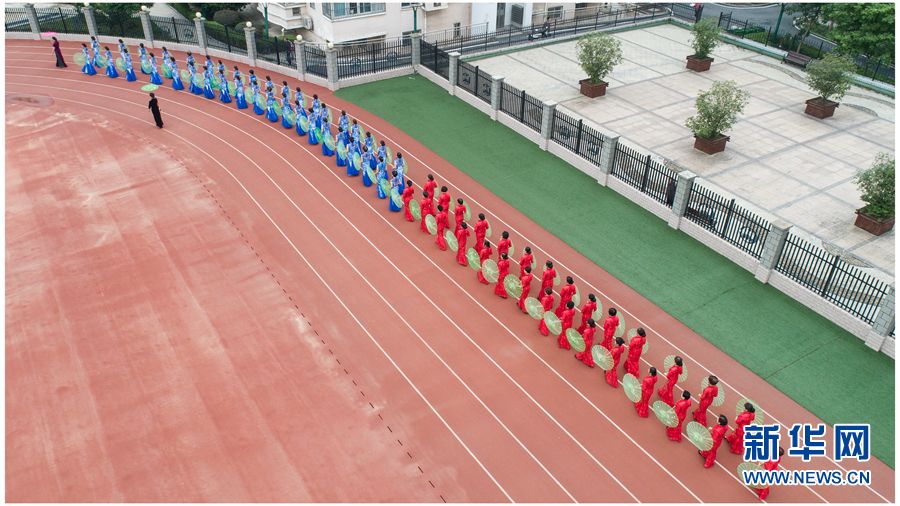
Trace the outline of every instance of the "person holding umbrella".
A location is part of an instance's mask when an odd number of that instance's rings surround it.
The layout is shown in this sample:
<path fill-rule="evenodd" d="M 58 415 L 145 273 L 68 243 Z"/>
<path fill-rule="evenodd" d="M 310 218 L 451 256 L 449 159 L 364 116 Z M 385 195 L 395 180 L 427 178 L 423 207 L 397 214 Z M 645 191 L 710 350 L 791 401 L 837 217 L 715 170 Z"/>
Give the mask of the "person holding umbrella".
<path fill-rule="evenodd" d="M 148 106 L 152 113 L 157 127 L 161 129 L 163 126 L 163 122 L 161 118 L 160 109 L 156 98 L 154 93 L 150 93 L 149 95 L 151 99 Z"/>

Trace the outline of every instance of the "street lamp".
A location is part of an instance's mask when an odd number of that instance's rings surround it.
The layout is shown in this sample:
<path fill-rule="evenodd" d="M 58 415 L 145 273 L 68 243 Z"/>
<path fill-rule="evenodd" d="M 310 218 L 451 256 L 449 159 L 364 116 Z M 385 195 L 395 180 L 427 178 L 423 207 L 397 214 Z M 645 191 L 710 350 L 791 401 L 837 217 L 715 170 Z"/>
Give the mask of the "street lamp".
<path fill-rule="evenodd" d="M 202 17 L 202 16 L 201 12 L 196 12 L 195 14 L 198 19 Z"/>
<path fill-rule="evenodd" d="M 413 10 L 414 14 L 414 33 L 418 33 L 417 26 L 417 9 L 421 7 L 424 7 L 425 3 L 411 3 L 411 5 L 410 5 Z"/>

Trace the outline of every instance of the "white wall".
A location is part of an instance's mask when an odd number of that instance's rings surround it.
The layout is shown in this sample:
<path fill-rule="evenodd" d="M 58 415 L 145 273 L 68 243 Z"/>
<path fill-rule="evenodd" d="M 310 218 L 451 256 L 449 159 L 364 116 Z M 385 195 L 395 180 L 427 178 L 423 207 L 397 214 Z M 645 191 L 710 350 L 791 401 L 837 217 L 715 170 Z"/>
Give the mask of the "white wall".
<path fill-rule="evenodd" d="M 471 24 L 475 24 L 488 23 L 488 31 L 492 31 L 496 30 L 496 22 L 497 2 L 490 2 L 488 3 L 472 3 L 472 15 Z"/>

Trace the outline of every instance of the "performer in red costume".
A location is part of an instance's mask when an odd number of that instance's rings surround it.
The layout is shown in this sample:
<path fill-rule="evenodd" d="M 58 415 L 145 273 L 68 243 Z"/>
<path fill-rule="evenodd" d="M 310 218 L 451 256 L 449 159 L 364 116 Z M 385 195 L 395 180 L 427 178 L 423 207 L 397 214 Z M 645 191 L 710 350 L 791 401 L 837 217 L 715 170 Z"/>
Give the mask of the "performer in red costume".
<path fill-rule="evenodd" d="M 481 246 L 485 241 L 485 237 L 488 226 L 483 213 L 480 213 L 478 216 L 479 220 L 477 221 L 475 227 L 476 245 L 476 249 L 480 254 Z"/>
<path fill-rule="evenodd" d="M 582 334 L 587 325 L 588 320 L 591 319 L 593 313 L 597 307 L 596 298 L 593 294 L 589 294 L 588 299 L 581 311 L 582 316 L 581 320 L 581 324 L 576 331 Z"/>
<path fill-rule="evenodd" d="M 665 386 L 657 391 L 661 400 L 667 404 L 674 407 L 673 393 L 673 389 L 679 377 L 683 371 L 682 367 L 683 363 L 681 357 L 676 357 L 673 364 L 670 368 L 667 374 L 667 382 Z"/>
<path fill-rule="evenodd" d="M 450 210 L 450 202 L 451 198 L 449 194 L 447 193 L 448 189 L 446 186 L 441 186 L 441 193 L 438 200 L 438 204 L 443 206 L 443 207 L 449 214 Z"/>
<path fill-rule="evenodd" d="M 619 386 L 617 368 L 625 348 L 623 338 L 616 338 L 615 342 L 617 344 L 610 351 L 614 361 L 613 365 L 606 373 L 606 379 L 608 384 L 616 388 Z"/>
<path fill-rule="evenodd" d="M 427 194 L 428 198 L 433 198 L 434 192 L 437 186 L 437 184 L 434 180 L 432 173 L 427 175 L 428 180 L 424 186 L 424 190 Z"/>
<path fill-rule="evenodd" d="M 691 394 L 685 390 L 682 395 L 682 400 L 676 403 L 674 408 L 678 421 L 678 426 L 671 428 L 667 428 L 667 434 L 671 441 L 681 442 L 682 438 L 682 423 L 691 404 Z"/>
<path fill-rule="evenodd" d="M 466 247 L 467 239 L 470 234 L 467 223 L 463 222 L 461 226 L 457 231 L 455 235 L 458 243 L 457 260 L 460 265 L 466 266 L 468 265 L 466 255 Z"/>
<path fill-rule="evenodd" d="M 712 429 L 711 434 L 713 441 L 713 447 L 708 451 L 697 450 L 699 454 L 706 459 L 704 465 L 705 468 L 711 468 L 715 463 L 717 450 L 721 443 L 727 430 L 728 421 L 726 415 L 720 415 L 718 418 L 718 425 Z"/>
<path fill-rule="evenodd" d="M 610 308 L 608 312 L 609 316 L 604 323 L 603 327 L 604 331 L 604 341 L 600 344 L 611 351 L 612 340 L 619 324 L 619 318 L 616 316 L 618 311 L 614 308 Z"/>
<path fill-rule="evenodd" d="M 459 231 L 464 220 L 465 206 L 462 198 L 458 198 L 456 207 L 454 209 L 454 214 L 456 225 L 454 235 Z"/>
<path fill-rule="evenodd" d="M 649 400 L 653 392 L 656 383 L 658 379 L 657 375 L 657 371 L 655 367 L 650 367 L 648 376 L 644 378 L 641 388 L 642 390 L 642 396 L 640 400 L 635 403 L 635 407 L 640 417 L 647 418 L 649 415 Z"/>
<path fill-rule="evenodd" d="M 705 426 L 707 422 L 706 417 L 706 413 L 708 408 L 718 394 L 718 386 L 717 388 L 718 379 L 716 376 L 712 375 L 708 377 L 708 385 L 702 392 L 698 408 L 693 413 L 694 419 L 699 423 Z"/>
<path fill-rule="evenodd" d="M 567 305 L 567 302 L 571 301 L 572 297 L 576 290 L 572 276 L 566 278 L 567 285 L 560 291 L 560 302 L 555 313 L 559 317 L 561 317 L 561 313 Z"/>
<path fill-rule="evenodd" d="M 522 285 L 522 294 L 517 304 L 520 309 L 525 313 L 528 312 L 524 305 L 525 301 L 528 297 L 533 276 L 531 273 L 531 266 L 526 266 L 523 271 L 523 273 L 520 278 L 520 281 Z"/>
<path fill-rule="evenodd" d="M 525 273 L 525 266 L 531 266 L 532 262 L 533 262 L 533 258 L 530 247 L 524 247 L 524 253 L 520 260 L 520 269 L 521 273 Z"/>
<path fill-rule="evenodd" d="M 766 471 L 773 471 L 777 469 L 780 463 L 785 452 L 784 447 L 779 447 L 779 457 L 776 461 L 771 460 L 765 463 L 763 466 Z M 759 498 L 762 500 L 766 499 L 769 493 L 769 487 L 767 487 L 762 489 L 758 489 Z"/>
<path fill-rule="evenodd" d="M 493 251 L 490 245 L 489 241 L 484 240 L 482 249 L 479 251 L 480 265 L 483 265 L 486 260 L 492 255 Z M 478 270 L 477 276 L 480 282 L 485 284 L 489 284 L 489 282 L 482 274 L 481 270 Z"/>
<path fill-rule="evenodd" d="M 755 407 L 750 403 L 745 403 L 744 408 L 744 412 L 737 416 L 735 421 L 737 428 L 726 438 L 731 447 L 731 453 L 738 454 L 743 454 L 743 443 L 744 427 L 752 422 L 755 418 Z"/>
<path fill-rule="evenodd" d="M 505 230 L 502 234 L 502 238 L 498 245 L 498 253 L 508 253 L 511 243 L 509 239 L 509 233 Z"/>
<path fill-rule="evenodd" d="M 596 324 L 593 320 L 589 318 L 583 324 L 585 328 L 582 334 L 585 344 L 585 351 L 577 353 L 575 357 L 590 367 L 594 367 L 595 365 L 591 351 L 591 347 L 593 346 L 593 336 L 597 329 Z"/>
<path fill-rule="evenodd" d="M 509 262 L 507 253 L 505 251 L 499 255 L 501 260 L 498 262 L 499 276 L 495 289 L 495 294 L 505 299 L 507 298 L 507 293 L 505 289 L 504 282 L 505 277 L 509 274 Z"/>
<path fill-rule="evenodd" d="M 424 198 L 420 201 L 421 215 L 420 228 L 424 233 L 429 233 L 428 229 L 426 225 L 426 217 L 429 215 L 434 215 L 433 204 L 432 198 L 428 196 L 428 192 L 423 192 Z"/>
<path fill-rule="evenodd" d="M 559 348 L 571 349 L 571 347 L 566 336 L 566 331 L 572 327 L 574 316 L 577 310 L 575 308 L 574 304 L 571 300 L 567 302 L 566 307 L 561 313 L 560 319 L 562 324 L 561 331 L 558 340 Z"/>
<path fill-rule="evenodd" d="M 548 260 L 546 263 L 546 267 L 542 275 L 541 292 L 544 292 L 545 289 L 549 287 L 552 289 L 554 279 L 556 275 L 556 271 L 553 267 L 553 263 Z"/>
<path fill-rule="evenodd" d="M 409 208 L 409 203 L 414 197 L 414 188 L 411 181 L 408 182 L 402 194 L 403 201 L 404 215 L 407 221 L 413 222 L 415 217 L 413 217 Z"/>
<path fill-rule="evenodd" d="M 544 289 L 545 295 L 541 297 L 540 301 L 545 312 L 552 310 L 554 301 L 554 297 L 552 289 L 548 287 Z M 549 331 L 542 317 L 539 323 L 539 329 L 542 335 L 546 336 L 549 335 Z"/>
<path fill-rule="evenodd" d="M 639 360 L 643 350 L 643 347 L 646 341 L 646 334 L 643 328 L 637 328 L 637 335 L 632 338 L 628 346 L 628 357 L 624 364 L 625 371 L 636 377 L 639 377 Z"/>
<path fill-rule="evenodd" d="M 447 250 L 446 242 L 444 238 L 444 229 L 447 228 L 447 222 L 448 218 L 447 214 L 444 210 L 444 206 L 439 203 L 437 207 L 438 213 L 436 218 L 437 228 L 437 235 L 436 242 L 440 250 Z"/>

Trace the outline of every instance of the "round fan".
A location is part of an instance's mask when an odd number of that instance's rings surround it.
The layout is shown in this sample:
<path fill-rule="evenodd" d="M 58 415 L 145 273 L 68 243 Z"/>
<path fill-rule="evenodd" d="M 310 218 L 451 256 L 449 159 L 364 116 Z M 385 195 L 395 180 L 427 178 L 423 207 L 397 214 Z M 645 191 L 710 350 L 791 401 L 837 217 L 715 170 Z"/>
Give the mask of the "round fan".
<path fill-rule="evenodd" d="M 221 81 L 218 75 L 213 75 L 210 79 L 211 87 L 216 90 L 220 89 Z"/>
<path fill-rule="evenodd" d="M 392 188 L 389 182 L 385 179 L 381 179 L 378 183 L 382 190 L 385 195 L 389 195 L 391 192 Z"/>
<path fill-rule="evenodd" d="M 451 230 L 447 229 L 444 234 L 445 240 L 449 248 L 453 251 L 458 251 L 458 242 L 456 238 Z M 521 291 L 521 286 L 520 289 Z"/>
<path fill-rule="evenodd" d="M 764 472 L 765 468 L 758 464 L 751 462 L 743 462 L 738 465 L 737 470 L 738 477 L 741 483 L 743 483 L 749 487 L 756 489 L 761 489 L 768 488 L 770 484 L 762 484 L 746 483 L 743 476 L 744 472 L 751 472 L 755 473 Z"/>
<path fill-rule="evenodd" d="M 712 400 L 712 406 L 716 407 L 721 406 L 724 402 L 725 398 L 724 389 L 721 384 L 717 384 L 717 393 L 716 397 Z M 704 377 L 701 382 L 701 391 L 705 389 L 709 384 L 709 377 Z"/>
<path fill-rule="evenodd" d="M 360 169 L 362 165 L 361 155 L 357 152 L 356 151 L 353 155 L 353 160 L 354 166 L 358 169 Z"/>
<path fill-rule="evenodd" d="M 336 145 L 336 151 L 338 155 L 342 161 L 347 161 L 348 150 L 342 139 L 339 139 Z M 369 178 L 373 181 L 376 180 L 373 178 Z"/>
<path fill-rule="evenodd" d="M 487 226 L 485 237 L 490 238 L 492 233 L 492 231 L 490 223 L 488 219 L 485 219 Z"/>
<path fill-rule="evenodd" d="M 232 95 L 234 95 L 236 92 L 237 87 L 236 86 L 234 83 L 235 82 L 228 82 L 227 89 L 228 87 L 228 92 Z"/>
<path fill-rule="evenodd" d="M 282 108 L 278 101 L 279 100 L 273 100 L 273 108 L 276 115 L 280 117 L 282 114 Z"/>
<path fill-rule="evenodd" d="M 151 73 L 153 67 L 152 66 L 147 60 L 142 60 L 141 67 L 143 71 L 147 73 Z"/>
<path fill-rule="evenodd" d="M 96 61 L 97 66 L 105 69 L 109 63 L 106 57 L 102 55 L 97 55 L 95 59 Z"/>
<path fill-rule="evenodd" d="M 654 413 L 661 422 L 668 427 L 673 428 L 678 425 L 678 418 L 673 408 L 662 401 L 655 401 L 651 407 Z"/>
<path fill-rule="evenodd" d="M 324 142 L 323 141 L 323 134 L 321 130 L 319 129 L 315 129 L 314 132 L 315 132 L 316 140 L 320 143 Z"/>
<path fill-rule="evenodd" d="M 699 449 L 703 451 L 709 451 L 712 447 L 714 443 L 709 430 L 701 424 L 695 421 L 690 421 L 686 427 L 687 438 Z"/>
<path fill-rule="evenodd" d="M 149 84 L 142 86 L 141 90 L 146 91 L 154 91 L 158 89 L 158 85 L 152 84 Z"/>
<path fill-rule="evenodd" d="M 754 406 L 755 410 L 755 417 L 751 424 L 761 425 L 763 424 L 764 416 L 762 410 L 756 402 L 749 399 L 741 399 L 736 406 L 736 416 L 740 415 L 744 410 L 744 404 L 750 403 Z"/>
<path fill-rule="evenodd" d="M 544 310 L 542 305 L 539 300 L 533 297 L 527 297 L 524 304 L 525 308 L 529 315 L 535 319 L 539 320 L 543 318 Z"/>
<path fill-rule="evenodd" d="M 186 69 L 182 69 L 180 72 L 180 76 L 183 82 L 184 81 L 190 82 L 191 78 L 190 72 Z M 118 58 L 117 60 L 117 66 L 118 64 Z"/>
<path fill-rule="evenodd" d="M 396 188 L 392 188 L 390 192 L 390 197 L 395 206 L 402 207 L 403 202 L 402 197 L 398 190 Z"/>
<path fill-rule="evenodd" d="M 298 120 L 302 130 L 306 132 L 309 132 L 309 121 L 307 116 L 300 116 Z"/>
<path fill-rule="evenodd" d="M 419 202 L 413 199 L 411 199 L 409 203 L 409 209 L 411 214 L 415 220 L 421 219 L 421 208 Z"/>
<path fill-rule="evenodd" d="M 561 322 L 557 316 L 552 311 L 548 311 L 544 314 L 543 319 L 546 326 L 551 333 L 558 336 L 562 330 L 562 326 Z"/>
<path fill-rule="evenodd" d="M 523 288 L 520 279 L 519 279 L 512 275 L 507 275 L 504 279 L 504 287 L 508 295 L 514 298 L 518 299 L 522 296 Z"/>
<path fill-rule="evenodd" d="M 124 59 L 121 57 L 119 57 L 115 59 L 115 63 L 116 67 L 119 71 L 125 71 L 126 69 Z"/>
<path fill-rule="evenodd" d="M 265 97 L 261 94 L 257 94 L 256 97 L 255 102 L 258 107 L 264 110 L 267 106 L 267 101 Z"/>
<path fill-rule="evenodd" d="M 205 83 L 203 75 L 196 72 L 193 76 L 192 81 L 194 85 L 202 88 L 203 87 Z"/>
<path fill-rule="evenodd" d="M 480 262 L 480 258 L 478 254 L 475 249 L 470 247 L 467 251 L 466 255 L 469 266 L 475 271 L 479 271 L 481 267 Z"/>
<path fill-rule="evenodd" d="M 486 259 L 483 263 L 481 267 L 481 272 L 485 279 L 492 283 L 496 283 L 499 279 L 499 268 L 495 260 L 490 259 Z"/>
<path fill-rule="evenodd" d="M 631 402 L 637 402 L 641 400 L 642 394 L 641 383 L 636 377 L 629 373 L 626 373 L 622 381 L 623 388 L 627 397 L 628 397 Z"/>
<path fill-rule="evenodd" d="M 560 282 L 560 278 L 561 280 L 559 273 L 557 272 L 553 282 L 554 286 L 559 286 Z"/>
<path fill-rule="evenodd" d="M 370 168 L 372 167 L 366 167 L 365 169 L 365 173 L 369 180 L 373 182 L 377 180 L 375 172 Z"/>
<path fill-rule="evenodd" d="M 614 361 L 610 352 L 604 347 L 598 344 L 594 344 L 591 349 L 592 357 L 596 365 L 605 371 L 607 371 L 613 367 Z"/>
<path fill-rule="evenodd" d="M 619 323 L 614 334 L 615 337 L 623 337 L 625 333 L 626 329 L 625 324 L 624 317 L 620 311 L 617 315 L 619 320 Z"/>
<path fill-rule="evenodd" d="M 571 299 L 576 307 L 580 306 L 581 299 L 580 298 L 580 293 L 576 285 L 576 290 Z"/>
<path fill-rule="evenodd" d="M 669 370 L 674 364 L 675 355 L 670 355 L 665 358 L 663 366 L 667 375 Z M 688 375 L 686 364 L 683 363 L 682 368 L 682 372 L 679 376 L 678 381 L 683 382 L 687 379 Z"/>
<path fill-rule="evenodd" d="M 515 247 L 512 240 L 510 238 L 510 244 L 508 252 L 509 257 L 512 258 L 512 255 L 513 257 L 515 251 Z"/>
<path fill-rule="evenodd" d="M 575 351 L 582 352 L 585 350 L 586 345 L 582 335 L 578 333 L 575 329 L 570 328 L 566 330 L 566 337 L 570 345 Z"/>
<path fill-rule="evenodd" d="M 463 216 L 464 220 L 468 222 L 471 218 L 471 214 L 470 209 L 468 205 L 464 200 L 463 203 L 465 210 Z"/>
<path fill-rule="evenodd" d="M 286 121 L 290 126 L 294 126 L 296 123 L 296 114 L 292 111 L 294 110 L 286 109 L 288 110 L 284 110 L 284 118 Z"/>
<path fill-rule="evenodd" d="M 325 133 L 324 135 L 324 139 L 325 145 L 328 149 L 334 151 L 336 147 L 334 137 L 329 133 Z"/>
<path fill-rule="evenodd" d="M 386 156 L 385 161 L 388 163 L 392 163 L 392 161 L 393 159 L 391 150 L 389 146 L 386 146 Z"/>
<path fill-rule="evenodd" d="M 75 64 L 79 66 L 83 66 L 86 64 L 86 60 L 83 53 L 79 52 L 78 52 L 73 55 L 73 60 Z M 149 71 L 149 67 L 147 70 Z"/>
<path fill-rule="evenodd" d="M 431 235 L 436 235 L 437 231 L 437 224 L 434 215 L 428 214 L 430 215 L 426 215 L 425 220 L 426 229 L 428 230 Z"/>
<path fill-rule="evenodd" d="M 329 108 L 327 111 L 327 115 L 328 121 L 329 123 L 333 123 L 333 115 L 331 110 Z"/>
<path fill-rule="evenodd" d="M 596 301 L 597 307 L 591 314 L 591 319 L 592 319 L 599 324 L 602 320 L 603 316 L 603 307 L 601 301 Z"/>

